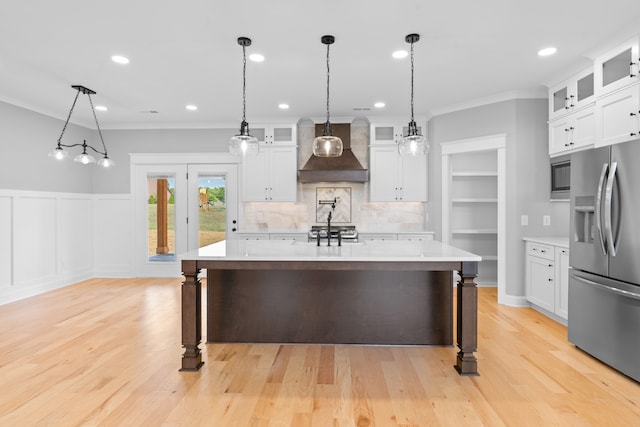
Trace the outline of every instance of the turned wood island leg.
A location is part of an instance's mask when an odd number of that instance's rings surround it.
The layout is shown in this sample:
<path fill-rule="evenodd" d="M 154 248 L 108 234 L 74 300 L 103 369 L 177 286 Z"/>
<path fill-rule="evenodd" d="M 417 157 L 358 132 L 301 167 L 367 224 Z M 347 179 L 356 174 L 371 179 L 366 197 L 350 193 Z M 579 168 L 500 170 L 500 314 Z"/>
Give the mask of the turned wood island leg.
<path fill-rule="evenodd" d="M 182 263 L 182 268 L 185 279 L 181 287 L 182 333 L 182 345 L 185 349 L 182 358 L 182 366 L 180 371 L 198 371 L 204 363 L 202 357 L 200 348 L 202 324 L 201 315 L 201 284 L 198 277 L 199 269 L 196 261 L 183 260 Z"/>
<path fill-rule="evenodd" d="M 477 349 L 477 286 L 474 280 L 477 275 L 478 267 L 478 262 L 462 262 L 462 268 L 460 272 L 461 280 L 458 284 L 457 291 L 457 345 L 459 349 L 457 356 L 455 368 L 460 375 L 478 375 L 477 366 L 477 360 L 474 353 Z"/>

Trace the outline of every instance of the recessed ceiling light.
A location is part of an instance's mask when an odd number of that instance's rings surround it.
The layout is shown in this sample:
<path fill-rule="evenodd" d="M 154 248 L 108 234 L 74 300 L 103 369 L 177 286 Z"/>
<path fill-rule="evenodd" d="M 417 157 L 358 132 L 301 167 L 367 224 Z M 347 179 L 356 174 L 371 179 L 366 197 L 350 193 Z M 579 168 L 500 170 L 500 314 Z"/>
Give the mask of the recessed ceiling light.
<path fill-rule="evenodd" d="M 285 103 L 282 103 L 278 105 L 279 108 L 285 110 L 290 108 L 290 106 L 289 105 Z"/>
<path fill-rule="evenodd" d="M 541 56 L 549 56 L 554 54 L 557 52 L 557 48 L 553 47 L 546 47 L 548 48 L 544 48 L 538 51 L 538 55 Z"/>
<path fill-rule="evenodd" d="M 195 105 L 186 105 L 186 107 L 185 108 L 190 111 L 195 111 L 199 108 Z"/>
<path fill-rule="evenodd" d="M 95 108 L 95 110 L 100 111 L 107 111 L 107 107 L 105 106 L 100 105 L 96 105 Z"/>
<path fill-rule="evenodd" d="M 265 58 L 263 55 L 256 53 L 249 55 L 249 59 L 254 62 L 262 62 L 266 59 Z"/>
<path fill-rule="evenodd" d="M 119 64 L 127 64 L 130 62 L 128 58 L 120 55 L 115 55 L 111 57 L 112 61 Z"/>
<path fill-rule="evenodd" d="M 404 58 L 408 56 L 408 52 L 405 50 L 397 50 L 399 51 L 395 51 L 392 53 L 392 57 L 396 59 L 400 59 Z"/>
<path fill-rule="evenodd" d="M 374 107 L 378 108 L 382 108 L 386 106 L 387 105 L 383 102 L 376 102 L 374 105 Z"/>

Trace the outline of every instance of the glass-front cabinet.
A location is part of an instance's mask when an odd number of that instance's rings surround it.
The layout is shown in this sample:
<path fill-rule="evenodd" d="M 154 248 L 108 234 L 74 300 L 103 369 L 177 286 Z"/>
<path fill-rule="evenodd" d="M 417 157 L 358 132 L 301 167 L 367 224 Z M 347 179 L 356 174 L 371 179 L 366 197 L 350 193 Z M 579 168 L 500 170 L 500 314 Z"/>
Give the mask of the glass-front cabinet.
<path fill-rule="evenodd" d="M 594 102 L 595 87 L 594 82 L 594 72 L 591 67 L 550 88 L 549 93 L 549 108 L 550 120 L 558 118 L 578 110 Z"/>
<path fill-rule="evenodd" d="M 596 94 L 601 96 L 623 88 L 634 83 L 640 82 L 640 70 L 639 66 L 640 58 L 640 36 L 636 36 L 615 48 L 597 57 L 595 61 L 595 72 Z"/>
<path fill-rule="evenodd" d="M 259 142 L 269 145 L 296 145 L 296 131 L 297 129 L 295 125 L 271 125 L 257 124 L 252 126 L 250 130 L 251 134 L 257 138 Z"/>

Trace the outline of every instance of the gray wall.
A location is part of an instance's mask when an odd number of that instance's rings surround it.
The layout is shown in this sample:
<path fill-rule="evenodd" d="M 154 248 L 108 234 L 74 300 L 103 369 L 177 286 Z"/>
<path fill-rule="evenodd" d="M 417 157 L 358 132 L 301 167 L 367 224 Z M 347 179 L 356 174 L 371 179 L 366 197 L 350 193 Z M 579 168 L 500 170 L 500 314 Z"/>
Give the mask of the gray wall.
<path fill-rule="evenodd" d="M 0 102 L 0 147 L 7 154 L 0 156 L 0 189 L 6 189 L 87 193 L 92 193 L 92 175 L 96 165 L 80 165 L 69 159 L 63 162 L 54 161 L 47 154 L 56 147 L 57 141 L 65 122 L 38 113 L 2 102 Z M 95 131 L 71 124 L 67 128 L 62 142 L 69 145 L 79 143 L 86 139 L 88 144 L 95 145 L 97 141 Z M 74 156 L 82 151 L 77 147 L 69 152 Z"/>
<path fill-rule="evenodd" d="M 507 230 L 506 253 L 507 277 L 505 287 L 507 295 L 524 296 L 524 236 L 568 236 L 569 226 L 569 203 L 549 202 L 549 183 L 550 179 L 548 149 L 547 101 L 543 99 L 525 100 L 511 100 L 445 114 L 434 117 L 429 124 L 431 147 L 429 163 L 429 202 L 428 212 L 436 232 L 436 238 L 441 239 L 441 203 L 442 199 L 441 184 L 441 154 L 440 143 L 454 140 L 506 133 L 507 177 L 507 203 L 506 210 Z M 542 226 L 542 215 L 552 215 L 551 227 Z M 520 226 L 520 215 L 529 215 L 529 226 Z"/>
<path fill-rule="evenodd" d="M 161 129 L 159 130 L 102 130 L 104 138 L 109 151 L 109 155 L 116 163 L 116 168 L 105 173 L 98 173 L 106 171 L 98 171 L 94 172 L 93 192 L 98 194 L 117 193 L 130 193 L 130 154 L 135 153 L 210 153 L 214 152 L 223 153 L 228 152 L 228 143 L 230 138 L 237 133 L 238 129 Z"/>

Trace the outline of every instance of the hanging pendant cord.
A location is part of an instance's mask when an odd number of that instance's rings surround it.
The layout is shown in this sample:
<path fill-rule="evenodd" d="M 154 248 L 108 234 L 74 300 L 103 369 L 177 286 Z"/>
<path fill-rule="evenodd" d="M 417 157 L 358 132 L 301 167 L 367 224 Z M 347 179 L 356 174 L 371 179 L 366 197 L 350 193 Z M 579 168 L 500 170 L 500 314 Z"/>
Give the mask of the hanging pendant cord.
<path fill-rule="evenodd" d="M 242 121 L 246 123 L 246 48 L 244 44 L 242 45 L 243 53 L 243 112 Z"/>
<path fill-rule="evenodd" d="M 414 44 L 415 43 L 411 42 L 411 120 L 413 123 L 414 119 Z"/>
<path fill-rule="evenodd" d="M 331 122 L 330 121 L 330 113 L 329 99 L 330 92 L 329 94 L 330 80 L 330 69 L 329 60 L 330 56 L 329 54 L 330 44 L 327 44 L 327 55 L 326 59 L 327 69 L 327 101 L 326 105 L 327 111 L 327 123 Z"/>
<path fill-rule="evenodd" d="M 69 112 L 68 116 L 64 125 L 60 136 L 57 141 L 58 145 L 59 147 L 61 143 L 61 140 L 65 132 L 71 116 L 75 106 L 80 93 L 80 89 L 78 89 L 71 108 Z"/>

